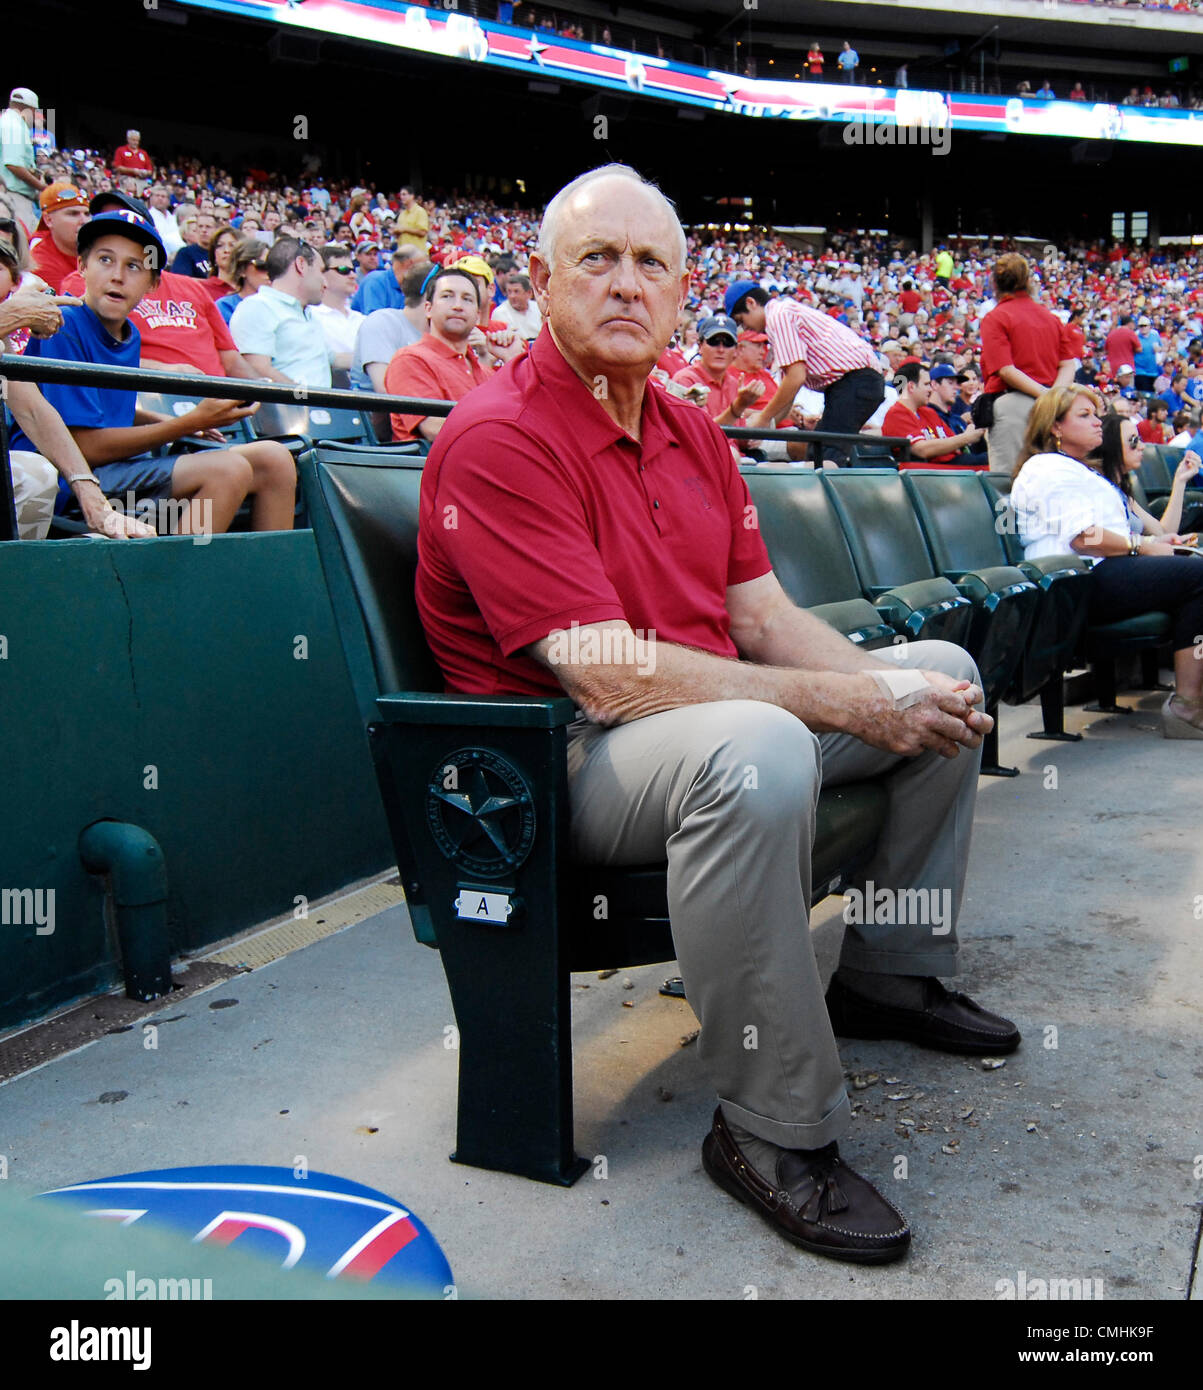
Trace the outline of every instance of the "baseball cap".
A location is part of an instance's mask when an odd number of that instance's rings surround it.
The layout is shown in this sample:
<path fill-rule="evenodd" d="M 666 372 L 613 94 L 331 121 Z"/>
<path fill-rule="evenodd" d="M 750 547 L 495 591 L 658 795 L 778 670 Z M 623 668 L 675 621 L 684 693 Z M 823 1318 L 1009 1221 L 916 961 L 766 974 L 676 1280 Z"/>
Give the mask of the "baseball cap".
<path fill-rule="evenodd" d="M 106 204 L 117 203 L 123 208 L 150 222 L 151 220 L 149 209 L 143 201 L 112 189 L 98 194 L 92 198 L 89 204 L 89 210 L 94 216 L 106 209 Z"/>
<path fill-rule="evenodd" d="M 726 316 L 730 316 L 736 304 L 740 303 L 751 292 L 760 288 L 758 284 L 751 281 L 744 280 L 735 282 L 727 289 L 724 299 L 724 312 Z"/>
<path fill-rule="evenodd" d="M 930 372 L 930 381 L 934 383 L 945 379 L 956 378 L 957 374 L 951 365 L 944 363 L 940 363 L 933 367 Z"/>
<path fill-rule="evenodd" d="M 739 332 L 737 341 L 741 343 L 746 342 L 769 342 L 767 334 L 760 332 L 745 331 Z"/>
<path fill-rule="evenodd" d="M 158 254 L 157 269 L 163 269 L 167 259 L 165 248 L 152 222 L 129 209 L 121 209 L 98 214 L 80 228 L 77 245 L 78 252 L 82 256 L 95 241 L 108 234 L 120 234 L 146 247 L 154 247 Z"/>
<path fill-rule="evenodd" d="M 903 353 L 904 349 L 899 341 L 895 339 L 889 339 L 881 344 L 880 352 L 885 353 L 889 353 L 894 352 Z"/>
<path fill-rule="evenodd" d="M 1117 379 L 1121 377 L 1134 374 L 1134 369 L 1131 365 L 1125 364 L 1117 367 L 1115 375 Z"/>
<path fill-rule="evenodd" d="M 379 242 L 371 240 L 360 240 L 354 247 L 355 253 L 357 254 L 370 250 L 380 250 Z"/>
<path fill-rule="evenodd" d="M 43 215 L 71 207 L 87 207 L 87 196 L 70 180 L 58 180 L 47 186 L 39 195 L 39 207 Z"/>
<path fill-rule="evenodd" d="M 470 255 L 459 258 L 446 268 L 466 271 L 470 274 L 484 278 L 490 285 L 494 283 L 494 271 L 483 258 L 477 255 Z"/>
<path fill-rule="evenodd" d="M 738 326 L 734 320 L 725 314 L 707 316 L 698 326 L 698 336 L 701 341 L 708 341 L 713 337 L 723 334 L 730 336 L 733 342 L 737 341 L 739 336 Z"/>
<path fill-rule="evenodd" d="M 31 108 L 39 107 L 40 103 L 36 94 L 30 89 L 26 87 L 17 87 L 11 90 L 9 101 L 10 105 L 19 105 Z"/>

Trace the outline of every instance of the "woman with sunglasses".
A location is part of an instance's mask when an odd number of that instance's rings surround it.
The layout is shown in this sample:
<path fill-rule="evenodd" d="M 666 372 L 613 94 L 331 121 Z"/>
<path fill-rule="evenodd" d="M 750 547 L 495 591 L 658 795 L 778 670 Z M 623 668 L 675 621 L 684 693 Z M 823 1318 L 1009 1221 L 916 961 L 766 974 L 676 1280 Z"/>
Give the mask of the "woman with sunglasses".
<path fill-rule="evenodd" d="M 266 244 L 254 238 L 248 238 L 238 242 L 231 255 L 229 266 L 230 279 L 235 291 L 216 299 L 216 306 L 228 325 L 234 311 L 243 300 L 256 293 L 260 286 L 269 282 L 266 266 L 268 248 Z"/>
<path fill-rule="evenodd" d="M 1139 433 L 1137 422 L 1110 411 L 1104 418 L 1098 464 L 1103 476 L 1124 493 L 1134 526 L 1142 535 L 1156 537 L 1170 544 L 1182 543 L 1182 520 L 1185 492 L 1202 464 L 1198 453 L 1188 451 L 1177 465 L 1168 504 L 1158 520 L 1134 500 L 1131 477 L 1141 466 L 1145 442 Z M 1200 507 L 1192 506 L 1185 531 L 1194 533 L 1200 524 Z"/>
<path fill-rule="evenodd" d="M 1196 658 L 1195 636 L 1203 631 L 1203 563 L 1198 556 L 1178 554 L 1172 547 L 1184 540 L 1134 504 L 1127 493 L 1102 471 L 1100 457 L 1103 441 L 1100 397 L 1087 387 L 1073 385 L 1047 390 L 1033 406 L 1010 498 L 1027 560 L 1073 553 L 1090 563 L 1090 621 L 1112 622 L 1152 611 L 1171 615 L 1176 688 L 1162 708 L 1162 732 L 1167 738 L 1203 739 L 1203 662 Z M 1121 429 L 1137 434 L 1135 424 L 1119 416 Z"/>

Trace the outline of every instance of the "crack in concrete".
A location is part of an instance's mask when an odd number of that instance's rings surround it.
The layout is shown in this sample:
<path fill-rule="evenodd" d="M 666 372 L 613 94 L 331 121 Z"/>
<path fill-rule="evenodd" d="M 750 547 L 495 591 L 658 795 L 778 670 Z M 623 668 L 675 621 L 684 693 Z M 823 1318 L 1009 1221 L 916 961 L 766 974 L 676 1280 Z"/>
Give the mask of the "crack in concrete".
<path fill-rule="evenodd" d="M 113 555 L 110 550 L 109 557 L 110 567 L 117 582 L 127 614 L 127 638 L 126 645 L 130 676 L 136 707 L 141 712 L 141 704 L 138 690 L 133 652 L 133 614 L 125 584 L 117 566 Z"/>
<path fill-rule="evenodd" d="M 1194 1297 L 1195 1285 L 1200 1276 L 1200 1253 L 1203 1246 L 1203 1202 L 1199 1208 L 1199 1218 L 1196 1229 L 1193 1252 L 1186 1287 L 1186 1300 L 1191 1301 Z"/>

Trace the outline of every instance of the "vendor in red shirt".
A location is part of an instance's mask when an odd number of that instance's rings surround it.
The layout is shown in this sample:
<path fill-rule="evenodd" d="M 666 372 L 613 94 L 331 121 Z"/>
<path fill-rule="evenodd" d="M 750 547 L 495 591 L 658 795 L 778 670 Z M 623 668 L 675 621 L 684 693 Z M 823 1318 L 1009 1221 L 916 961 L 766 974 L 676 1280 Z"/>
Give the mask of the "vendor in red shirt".
<path fill-rule="evenodd" d="M 400 349 L 390 361 L 385 378 L 385 392 L 394 395 L 429 399 L 458 401 L 492 375 L 480 362 L 468 342 L 480 316 L 480 296 L 476 279 L 465 270 L 436 268 L 428 278 L 423 292 L 429 331 L 418 342 Z M 393 440 L 404 442 L 433 440 L 446 422 L 444 417 L 396 413 L 391 415 Z"/>
<path fill-rule="evenodd" d="M 931 385 L 928 369 L 920 363 L 910 362 L 897 369 L 893 382 L 900 396 L 886 413 L 882 426 L 882 435 L 888 437 L 906 437 L 910 442 L 911 459 L 900 459 L 899 469 L 948 465 L 960 468 L 966 466 L 960 459 L 962 449 L 975 444 L 985 436 L 985 430 L 973 428 L 956 435 L 930 407 Z M 985 471 L 982 465 L 976 471 Z"/>
<path fill-rule="evenodd" d="M 998 257 L 992 271 L 998 303 L 981 321 L 983 393 L 994 396 L 993 421 L 987 435 L 990 471 L 1012 473 L 1017 463 L 1032 406 L 1045 390 L 1070 384 L 1075 370 L 1075 354 L 1065 325 L 1048 309 L 1031 298 L 1029 291 L 1031 273 L 1028 261 L 1020 253 L 1008 252 Z"/>
<path fill-rule="evenodd" d="M 148 154 L 140 145 L 140 132 L 136 130 L 127 130 L 126 135 L 127 143 L 116 150 L 113 159 L 113 172 L 119 175 L 131 176 L 141 180 L 149 180 L 153 174 L 153 164 Z"/>
<path fill-rule="evenodd" d="M 700 386 L 710 389 L 704 407 L 718 425 L 734 425 L 740 422 L 744 414 L 763 394 L 759 384 L 741 384 L 740 374 L 735 367 L 735 354 L 739 330 L 734 320 L 724 314 L 709 316 L 698 325 L 699 357 L 697 362 L 676 373 L 672 378 L 673 382 L 689 387 Z"/>
<path fill-rule="evenodd" d="M 815 40 L 807 54 L 807 69 L 811 80 L 821 80 L 823 76 L 825 59 L 818 41 Z"/>
<path fill-rule="evenodd" d="M 76 271 L 78 259 L 76 246 L 79 230 L 90 218 L 87 194 L 70 181 L 55 181 L 39 194 L 41 217 L 30 243 L 31 269 L 57 294 L 74 292 L 61 289 L 65 278 Z"/>

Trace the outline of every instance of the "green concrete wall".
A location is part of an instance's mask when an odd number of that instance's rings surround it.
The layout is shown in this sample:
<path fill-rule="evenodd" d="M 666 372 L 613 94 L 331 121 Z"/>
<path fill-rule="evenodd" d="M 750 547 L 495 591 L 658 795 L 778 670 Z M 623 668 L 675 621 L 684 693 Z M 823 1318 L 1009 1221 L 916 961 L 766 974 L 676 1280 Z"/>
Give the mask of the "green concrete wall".
<path fill-rule="evenodd" d="M 168 913 L 172 955 L 205 945 L 292 908 L 297 895 L 312 900 L 391 864 L 391 848 L 311 532 L 220 535 L 201 545 L 182 537 L 135 543 L 83 540 L 0 543 L 0 1028 L 28 1020 L 65 1001 L 121 981 L 104 913 L 102 885 L 81 868 L 76 844 L 82 827 L 99 818 L 130 820 L 152 832 L 164 849 L 169 883 Z M 54 932 L 42 935 L 3 889 L 54 890 Z"/>

